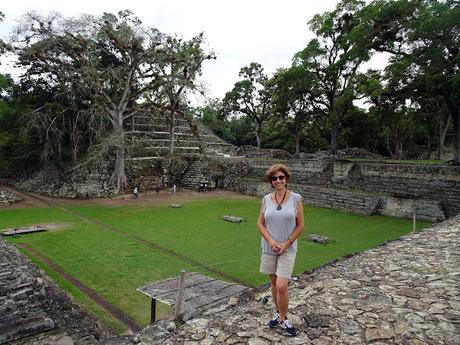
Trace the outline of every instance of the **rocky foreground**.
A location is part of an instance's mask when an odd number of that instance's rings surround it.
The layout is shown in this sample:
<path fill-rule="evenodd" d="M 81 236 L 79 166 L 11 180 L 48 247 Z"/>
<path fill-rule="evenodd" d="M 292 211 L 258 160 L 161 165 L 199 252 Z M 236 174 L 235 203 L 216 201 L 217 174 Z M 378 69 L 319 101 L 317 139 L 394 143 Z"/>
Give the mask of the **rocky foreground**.
<path fill-rule="evenodd" d="M 290 319 L 300 328 L 300 334 L 294 338 L 288 338 L 278 330 L 271 330 L 265 325 L 273 312 L 270 302 L 264 303 L 264 297 L 270 295 L 267 289 L 237 304 L 232 301 L 219 309 L 210 310 L 198 319 L 191 320 L 176 328 L 175 324 L 164 320 L 153 324 L 134 336 L 106 340 L 103 344 L 247 344 L 254 345 L 277 344 L 312 344 L 316 345 L 349 344 L 394 344 L 415 345 L 438 344 L 460 344 L 460 215 L 419 233 L 412 234 L 401 239 L 299 276 L 291 284 Z"/>

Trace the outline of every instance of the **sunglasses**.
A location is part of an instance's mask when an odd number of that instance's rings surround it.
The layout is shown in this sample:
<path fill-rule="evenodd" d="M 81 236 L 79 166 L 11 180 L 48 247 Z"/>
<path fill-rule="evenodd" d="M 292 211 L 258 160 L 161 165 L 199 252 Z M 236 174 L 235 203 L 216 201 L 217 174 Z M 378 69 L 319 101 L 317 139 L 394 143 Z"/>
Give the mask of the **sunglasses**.
<path fill-rule="evenodd" d="M 278 176 L 273 176 L 271 177 L 271 181 L 273 181 L 273 182 L 278 180 L 282 181 L 286 178 L 285 177 L 284 175 L 280 175 Z"/>

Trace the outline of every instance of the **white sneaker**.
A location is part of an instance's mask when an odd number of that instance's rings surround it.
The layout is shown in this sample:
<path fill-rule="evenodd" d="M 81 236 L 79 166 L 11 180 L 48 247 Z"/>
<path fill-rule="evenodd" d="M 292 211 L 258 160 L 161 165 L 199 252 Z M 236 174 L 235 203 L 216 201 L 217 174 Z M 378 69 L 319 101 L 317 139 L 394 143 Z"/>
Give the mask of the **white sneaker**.
<path fill-rule="evenodd" d="M 297 331 L 291 322 L 286 318 L 285 320 L 280 322 L 280 327 L 286 332 L 288 336 L 296 336 L 297 332 Z"/>
<path fill-rule="evenodd" d="M 275 312 L 275 313 L 272 318 L 269 322 L 268 324 L 270 328 L 274 328 L 278 326 L 279 325 L 281 321 L 280 316 L 278 312 Z"/>

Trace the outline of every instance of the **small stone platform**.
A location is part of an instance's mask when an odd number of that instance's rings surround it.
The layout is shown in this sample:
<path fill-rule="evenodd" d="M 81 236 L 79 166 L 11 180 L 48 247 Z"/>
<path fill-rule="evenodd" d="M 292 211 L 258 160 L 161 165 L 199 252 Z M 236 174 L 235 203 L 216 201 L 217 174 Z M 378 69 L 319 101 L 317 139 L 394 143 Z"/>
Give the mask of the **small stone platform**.
<path fill-rule="evenodd" d="M 211 308 L 217 307 L 221 304 L 228 303 L 230 298 L 238 295 L 248 288 L 240 285 L 219 280 L 194 272 L 186 272 L 184 283 L 184 295 L 181 309 L 181 313 L 196 316 L 202 312 Z M 151 322 L 155 322 L 155 315 L 156 301 L 166 304 L 170 306 L 174 306 L 179 287 L 180 278 L 176 277 L 161 281 L 152 283 L 136 290 L 152 298 Z"/>
<path fill-rule="evenodd" d="M 29 226 L 31 227 L 14 228 L 10 229 L 6 229 L 0 230 L 0 234 L 4 236 L 11 236 L 25 234 L 29 233 L 47 231 L 47 228 L 46 228 L 42 226 Z"/>
<path fill-rule="evenodd" d="M 223 219 L 230 222 L 235 223 L 240 223 L 244 220 L 240 217 L 239 217 L 231 215 L 227 215 L 223 216 Z"/>

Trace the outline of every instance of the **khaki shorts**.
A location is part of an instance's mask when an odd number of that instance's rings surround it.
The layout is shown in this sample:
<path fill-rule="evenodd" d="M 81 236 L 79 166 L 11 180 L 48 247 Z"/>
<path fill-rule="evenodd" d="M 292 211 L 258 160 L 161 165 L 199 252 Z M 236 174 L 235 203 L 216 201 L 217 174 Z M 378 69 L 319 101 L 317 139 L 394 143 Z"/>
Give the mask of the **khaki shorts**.
<path fill-rule="evenodd" d="M 294 266 L 296 255 L 295 253 L 284 253 L 280 255 L 273 255 L 262 253 L 261 257 L 260 272 L 266 274 L 275 274 L 280 277 L 284 278 L 289 279 L 291 278 Z"/>

